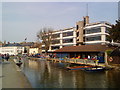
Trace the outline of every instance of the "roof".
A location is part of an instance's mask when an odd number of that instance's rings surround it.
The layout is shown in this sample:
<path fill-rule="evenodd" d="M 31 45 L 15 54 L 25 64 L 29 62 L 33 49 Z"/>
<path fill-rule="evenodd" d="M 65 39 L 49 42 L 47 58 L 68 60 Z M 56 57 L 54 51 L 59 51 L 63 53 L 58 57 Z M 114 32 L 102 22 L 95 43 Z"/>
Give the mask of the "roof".
<path fill-rule="evenodd" d="M 2 47 L 14 46 L 22 46 L 18 43 L 12 43 L 14 44 L 9 43 L 11 44 L 6 44 Z"/>
<path fill-rule="evenodd" d="M 34 42 L 26 42 L 28 43 L 23 43 L 20 45 L 25 46 L 33 46 L 34 44 Z"/>
<path fill-rule="evenodd" d="M 112 25 L 108 22 L 104 21 L 98 21 L 100 22 L 90 23 L 85 26 L 97 25 L 100 24 L 104 24 L 102 23 L 109 25 L 110 26 Z"/>
<path fill-rule="evenodd" d="M 95 45 L 88 45 L 74 46 L 67 46 L 62 48 L 55 51 L 53 52 L 105 52 L 107 50 L 114 49 L 109 47 L 108 47 L 104 45 L 97 44 Z"/>

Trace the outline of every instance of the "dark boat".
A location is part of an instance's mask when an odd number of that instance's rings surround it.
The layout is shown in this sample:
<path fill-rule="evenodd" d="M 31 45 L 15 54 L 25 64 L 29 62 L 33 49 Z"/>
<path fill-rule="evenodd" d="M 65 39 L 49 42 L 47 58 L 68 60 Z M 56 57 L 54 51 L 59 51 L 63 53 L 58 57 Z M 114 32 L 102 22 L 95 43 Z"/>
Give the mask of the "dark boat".
<path fill-rule="evenodd" d="M 83 70 L 82 69 L 92 68 L 94 66 L 75 66 L 71 67 L 67 67 L 67 69 L 72 70 L 81 70 L 79 69 Z"/>

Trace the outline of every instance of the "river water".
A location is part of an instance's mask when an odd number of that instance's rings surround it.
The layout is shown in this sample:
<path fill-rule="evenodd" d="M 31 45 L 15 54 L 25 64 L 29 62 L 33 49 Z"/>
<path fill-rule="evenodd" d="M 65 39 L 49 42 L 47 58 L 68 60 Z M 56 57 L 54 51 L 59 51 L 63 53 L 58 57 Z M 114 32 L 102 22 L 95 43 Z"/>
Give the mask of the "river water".
<path fill-rule="evenodd" d="M 111 70 L 100 72 L 87 72 L 79 70 L 73 70 L 75 71 L 69 70 L 67 70 L 63 67 L 66 66 L 62 63 L 56 63 L 44 60 L 35 61 L 31 60 L 25 60 L 25 62 L 22 68 L 22 70 L 27 77 L 31 84 L 33 88 L 120 88 L 120 79 L 119 81 L 120 75 L 120 70 Z"/>

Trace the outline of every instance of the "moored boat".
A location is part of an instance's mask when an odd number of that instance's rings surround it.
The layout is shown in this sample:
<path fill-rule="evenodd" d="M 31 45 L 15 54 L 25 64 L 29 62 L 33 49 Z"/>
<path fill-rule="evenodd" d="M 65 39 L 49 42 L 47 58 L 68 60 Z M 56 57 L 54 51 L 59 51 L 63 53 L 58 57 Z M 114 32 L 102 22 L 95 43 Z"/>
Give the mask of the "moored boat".
<path fill-rule="evenodd" d="M 72 70 L 77 70 L 82 69 L 80 70 L 88 68 L 92 68 L 94 66 L 74 66 L 72 67 L 67 67 L 67 69 Z"/>
<path fill-rule="evenodd" d="M 88 68 L 84 69 L 85 71 L 92 72 L 100 71 L 104 71 L 107 70 L 103 67 L 91 67 L 93 68 Z"/>

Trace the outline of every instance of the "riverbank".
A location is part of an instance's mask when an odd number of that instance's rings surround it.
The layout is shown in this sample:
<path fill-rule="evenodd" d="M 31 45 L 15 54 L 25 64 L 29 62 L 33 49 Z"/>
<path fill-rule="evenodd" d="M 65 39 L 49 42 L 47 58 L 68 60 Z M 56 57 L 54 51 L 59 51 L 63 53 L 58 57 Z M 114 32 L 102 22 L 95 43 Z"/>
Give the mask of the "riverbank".
<path fill-rule="evenodd" d="M 3 74 L 2 81 L 2 88 L 32 88 L 32 87 L 26 76 L 24 74 L 15 64 L 12 59 L 10 60 L 7 62 L 8 61 L 3 62 L 2 67 L 2 76 Z"/>

